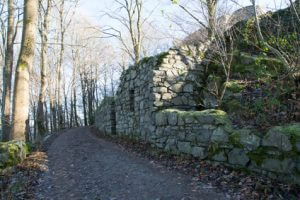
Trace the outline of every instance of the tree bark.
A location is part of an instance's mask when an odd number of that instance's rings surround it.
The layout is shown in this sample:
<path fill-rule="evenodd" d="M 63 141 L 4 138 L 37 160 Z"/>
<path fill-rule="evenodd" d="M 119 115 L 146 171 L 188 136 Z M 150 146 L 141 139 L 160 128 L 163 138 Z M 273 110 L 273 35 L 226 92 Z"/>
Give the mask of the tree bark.
<path fill-rule="evenodd" d="M 260 21 L 257 13 L 256 0 L 251 0 L 252 5 L 254 10 L 254 14 L 255 20 L 257 31 L 258 36 L 261 41 L 266 47 L 270 49 L 270 51 L 274 54 L 282 61 L 284 65 L 287 69 L 291 69 L 291 67 L 289 63 L 282 53 L 277 49 L 268 44 L 268 42 L 266 42 L 262 33 L 260 25 Z"/>
<path fill-rule="evenodd" d="M 81 71 L 80 74 L 80 79 L 82 91 L 82 101 L 83 107 L 84 121 L 84 125 L 87 126 L 88 126 L 88 121 L 87 117 L 88 119 L 87 112 L 87 104 L 86 100 L 87 96 L 86 92 L 87 94 L 86 87 L 86 82 L 85 73 L 84 75 Z"/>
<path fill-rule="evenodd" d="M 11 86 L 12 72 L 14 53 L 14 48 L 13 50 L 14 44 L 14 31 L 15 33 L 14 26 L 14 1 L 12 0 L 8 0 L 8 18 L 7 39 L 7 44 L 5 56 L 5 65 L 3 69 L 3 87 L 2 104 L 3 102 L 2 109 L 2 125 L 3 141 L 8 141 L 10 138 L 10 132 L 11 126 L 10 122 L 11 108 Z"/>
<path fill-rule="evenodd" d="M 55 102 L 55 98 L 52 94 L 52 92 L 50 87 L 50 83 L 51 81 L 49 76 L 48 78 L 48 87 L 49 85 L 48 91 L 50 107 L 49 110 L 50 108 L 50 119 L 51 133 L 52 133 L 56 131 L 57 131 L 56 120 L 56 111 L 55 107 L 56 103 Z"/>
<path fill-rule="evenodd" d="M 42 25 L 41 38 L 41 67 L 40 71 L 41 75 L 41 87 L 39 95 L 38 106 L 37 111 L 37 115 L 38 141 L 36 142 L 40 143 L 44 136 L 46 131 L 44 108 L 46 92 L 46 67 L 48 62 L 47 60 L 48 48 L 47 41 L 48 43 L 49 22 L 50 12 L 52 5 L 52 0 L 48 0 L 47 3 L 47 7 L 45 11 L 44 20 Z"/>
<path fill-rule="evenodd" d="M 210 39 L 210 40 L 214 38 L 216 29 L 216 16 L 217 4 L 218 0 L 206 0 L 208 15 L 208 39 Z"/>
<path fill-rule="evenodd" d="M 49 123 L 48 112 L 47 103 L 45 100 L 44 105 L 45 112 L 44 112 L 45 126 L 46 132 L 50 131 L 49 130 Z"/>
<path fill-rule="evenodd" d="M 58 126 L 58 127 L 60 131 L 63 127 L 63 116 L 62 103 L 61 86 L 62 68 L 64 52 L 64 38 L 65 34 L 64 21 L 63 16 L 64 18 L 64 0 L 61 0 L 60 5 L 59 11 L 60 29 L 60 50 L 58 67 L 57 72 L 58 73 L 57 76 L 57 108 Z"/>
<path fill-rule="evenodd" d="M 79 125 L 77 111 L 76 103 L 77 105 L 76 101 L 77 103 L 76 94 L 76 90 L 74 86 L 74 95 L 73 93 L 74 97 L 73 99 L 74 99 L 73 105 L 74 107 L 74 112 L 75 124 L 77 128 Z"/>
<path fill-rule="evenodd" d="M 35 37 L 37 21 L 38 4 L 38 0 L 24 0 L 24 12 L 23 29 L 22 38 L 21 49 L 17 66 L 16 70 L 15 85 L 14 93 L 13 110 L 13 121 L 11 134 L 13 140 L 26 140 L 26 120 L 28 120 L 29 106 L 29 72 L 32 67 L 33 63 L 35 43 Z"/>
<path fill-rule="evenodd" d="M 74 115 L 73 99 L 73 90 L 71 91 L 70 104 L 70 115 L 69 128 L 72 128 L 73 127 Z"/>

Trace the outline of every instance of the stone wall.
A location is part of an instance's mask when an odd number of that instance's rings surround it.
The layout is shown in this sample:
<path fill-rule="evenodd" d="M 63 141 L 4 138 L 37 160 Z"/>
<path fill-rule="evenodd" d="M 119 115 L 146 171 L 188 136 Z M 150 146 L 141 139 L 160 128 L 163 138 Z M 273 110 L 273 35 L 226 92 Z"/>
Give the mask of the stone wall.
<path fill-rule="evenodd" d="M 218 110 L 190 111 L 183 111 L 172 109 L 167 109 L 156 113 L 156 130 L 152 137 L 151 143 L 157 147 L 176 154 L 184 153 L 192 155 L 198 158 L 220 163 L 230 167 L 244 169 L 266 175 L 270 177 L 292 182 L 300 184 L 300 123 L 283 126 L 273 127 L 265 135 L 255 130 L 244 129 L 240 130 L 234 130 L 230 121 L 225 112 Z"/>
<path fill-rule="evenodd" d="M 285 181 L 300 184 L 300 123 L 283 126 L 273 127 L 264 135 L 255 130 L 246 129 L 234 130 L 231 123 L 225 112 L 219 110 L 189 111 L 185 111 L 174 109 L 167 109 L 156 112 L 154 121 L 155 127 L 148 141 L 154 146 L 164 150 L 173 154 L 184 154 L 191 155 L 200 159 L 220 163 L 226 166 L 234 168 L 247 170 Z M 139 140 L 145 140 L 145 138 L 137 134 L 125 134 Z M 119 135 L 124 135 L 118 132 Z"/>
<path fill-rule="evenodd" d="M 114 98 L 112 97 L 105 97 L 102 101 L 99 107 L 96 111 L 96 115 L 95 122 L 96 125 L 99 130 L 103 131 L 103 133 L 112 135 L 116 134 L 116 124 L 115 109 L 115 105 Z"/>
<path fill-rule="evenodd" d="M 115 98 L 116 118 L 117 123 L 116 130 L 118 134 L 133 135 L 140 136 L 148 141 L 151 135 L 156 129 L 154 121 L 155 113 L 159 110 L 170 108 L 175 108 L 185 110 L 196 110 L 198 106 L 197 97 L 199 94 L 197 88 L 204 70 L 201 65 L 197 65 L 200 59 L 199 52 L 206 47 L 189 47 L 178 49 L 172 49 L 155 57 L 145 58 L 137 65 L 132 66 L 121 75 L 120 82 L 120 86 L 117 91 Z"/>
<path fill-rule="evenodd" d="M 107 134 L 115 134 L 149 142 L 154 146 L 175 154 L 187 154 L 214 162 L 218 162 L 234 168 L 241 168 L 269 176 L 294 182 L 300 184 L 300 124 L 296 124 L 282 127 L 275 127 L 269 130 L 267 134 L 259 133 L 252 129 L 234 130 L 230 121 L 225 112 L 218 110 L 211 110 L 198 111 L 200 103 L 198 101 L 205 74 L 201 60 L 203 47 L 184 47 L 180 49 L 172 49 L 167 52 L 157 56 L 143 59 L 139 64 L 132 66 L 122 74 L 120 84 L 115 97 L 104 99 L 96 114 L 96 127 Z"/>

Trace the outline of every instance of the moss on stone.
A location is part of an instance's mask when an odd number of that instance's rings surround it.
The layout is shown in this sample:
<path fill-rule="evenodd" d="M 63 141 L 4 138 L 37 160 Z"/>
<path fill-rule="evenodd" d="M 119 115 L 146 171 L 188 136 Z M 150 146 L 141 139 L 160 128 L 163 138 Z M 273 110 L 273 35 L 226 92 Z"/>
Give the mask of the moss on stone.
<path fill-rule="evenodd" d="M 141 61 L 137 64 L 141 66 L 142 65 L 149 62 L 150 60 L 154 58 L 155 57 L 150 56 L 152 57 L 145 57 L 141 60 L 139 60 Z"/>
<path fill-rule="evenodd" d="M 281 74 L 285 72 L 286 70 L 283 64 L 279 59 L 272 57 L 266 55 L 261 52 L 260 51 L 258 55 L 252 55 L 248 53 L 242 52 L 233 55 L 232 70 L 232 77 L 246 78 L 250 78 L 251 77 L 257 79 L 267 79 L 272 77 L 276 77 Z M 237 89 L 236 91 L 238 92 L 238 88 L 232 88 L 235 89 L 233 90 Z"/>
<path fill-rule="evenodd" d="M 286 125 L 282 126 L 278 126 L 272 128 L 274 129 L 276 129 L 280 132 L 288 136 L 292 145 L 292 153 L 300 154 L 297 149 L 296 147 L 296 143 L 299 142 L 300 142 L 300 123 L 295 123 Z"/>
<path fill-rule="evenodd" d="M 11 141 L 7 142 L 1 142 L 0 145 L 0 154 L 2 155 L 0 158 L 0 169 L 5 169 L 5 168 L 13 166 L 19 163 L 24 159 L 25 159 L 26 155 L 27 154 L 29 150 L 25 142 L 21 141 Z"/>
<path fill-rule="evenodd" d="M 229 118 L 228 119 L 227 113 L 221 110 L 211 109 L 200 111 L 184 111 L 176 109 L 166 109 L 161 111 L 166 114 L 169 113 L 175 112 L 177 113 L 179 118 L 184 119 L 191 119 L 196 122 L 201 124 L 213 124 L 223 126 L 225 131 L 228 132 L 233 132 L 232 124 Z"/>
<path fill-rule="evenodd" d="M 25 146 L 25 151 L 26 155 L 30 154 L 33 150 L 33 144 L 31 143 L 26 143 Z"/>
<path fill-rule="evenodd" d="M 251 161 L 252 162 L 254 161 L 257 166 L 261 166 L 264 160 L 268 157 L 266 152 L 263 148 L 259 148 L 259 149 L 253 152 L 251 152 L 247 153 L 247 154 Z"/>
<path fill-rule="evenodd" d="M 159 54 L 156 56 L 157 61 L 157 65 L 161 65 L 163 63 L 163 59 L 168 55 L 168 52 L 164 52 Z"/>
<path fill-rule="evenodd" d="M 261 165 L 265 159 L 273 159 L 277 160 L 282 161 L 288 158 L 290 158 L 295 159 L 297 155 L 298 154 L 292 151 L 290 152 L 279 152 L 279 154 L 278 155 L 274 154 L 270 154 L 270 151 L 279 151 L 275 148 L 269 147 L 261 147 L 256 150 L 248 153 L 246 154 L 249 156 L 250 160 L 255 162 L 257 166 L 261 166 Z"/>
<path fill-rule="evenodd" d="M 225 100 L 222 105 L 222 106 L 224 109 L 225 110 L 229 113 L 242 113 L 248 110 L 247 109 L 247 108 L 241 104 L 241 102 L 236 99 L 232 99 L 228 100 Z"/>
<path fill-rule="evenodd" d="M 291 124 L 283 126 L 278 126 L 278 127 L 280 131 L 281 132 L 283 133 L 291 136 L 292 135 L 300 139 L 300 123 L 293 123 L 295 124 Z"/>
<path fill-rule="evenodd" d="M 238 131 L 234 131 L 229 137 L 229 143 L 236 147 L 241 148 L 243 148 L 243 146 L 240 141 L 241 137 L 240 138 L 240 133 Z"/>
<path fill-rule="evenodd" d="M 208 157 L 210 158 L 219 153 L 221 150 L 218 143 L 211 143 L 208 147 L 207 152 L 208 150 Z"/>

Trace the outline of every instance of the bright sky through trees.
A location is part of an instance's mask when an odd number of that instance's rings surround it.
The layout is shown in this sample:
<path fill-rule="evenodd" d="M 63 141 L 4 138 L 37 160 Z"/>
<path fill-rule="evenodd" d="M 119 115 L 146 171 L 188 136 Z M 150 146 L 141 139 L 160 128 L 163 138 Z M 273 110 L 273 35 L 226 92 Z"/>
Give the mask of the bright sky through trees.
<path fill-rule="evenodd" d="M 151 17 L 156 25 L 158 27 L 162 27 L 161 29 L 165 31 L 165 27 L 169 27 L 169 28 L 173 35 L 176 30 L 179 39 L 186 36 L 186 34 L 179 31 L 175 28 L 170 19 L 171 18 L 176 15 L 187 15 L 177 6 L 172 4 L 170 0 L 149 0 L 145 6 L 145 12 L 152 13 Z M 102 25 L 118 26 L 119 24 L 115 21 L 107 17 L 103 16 L 105 10 L 112 9 L 112 10 L 118 8 L 113 5 L 113 0 L 86 0 L 80 2 L 79 12 L 97 25 L 104 26 Z M 264 8 L 266 10 L 276 10 L 280 8 L 285 8 L 287 4 L 287 0 L 258 0 L 257 4 Z M 227 5 L 223 4 L 229 12 L 233 12 L 233 11 L 242 7 L 251 5 L 250 0 L 232 0 L 232 2 Z M 187 32 L 191 32 L 195 31 L 198 27 L 189 27 Z M 182 0 L 181 2 L 185 4 L 191 2 L 191 0 Z"/>

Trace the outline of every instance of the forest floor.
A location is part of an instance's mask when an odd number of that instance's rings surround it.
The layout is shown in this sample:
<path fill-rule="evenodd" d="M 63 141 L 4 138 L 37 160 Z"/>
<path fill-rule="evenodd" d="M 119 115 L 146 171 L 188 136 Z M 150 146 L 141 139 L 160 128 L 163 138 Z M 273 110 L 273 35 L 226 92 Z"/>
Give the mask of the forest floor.
<path fill-rule="evenodd" d="M 36 184 L 35 189 L 34 199 L 53 199 L 57 200 L 62 199 L 86 199 L 90 200 L 94 199 L 105 200 L 172 200 L 229 199 L 229 196 L 218 191 L 209 185 L 193 180 L 192 176 L 181 173 L 175 170 L 170 170 L 156 162 L 138 156 L 127 151 L 122 146 L 97 137 L 93 134 L 89 128 L 78 128 L 67 131 L 59 136 L 51 145 L 47 151 L 46 156 L 48 170 L 42 173 Z"/>

